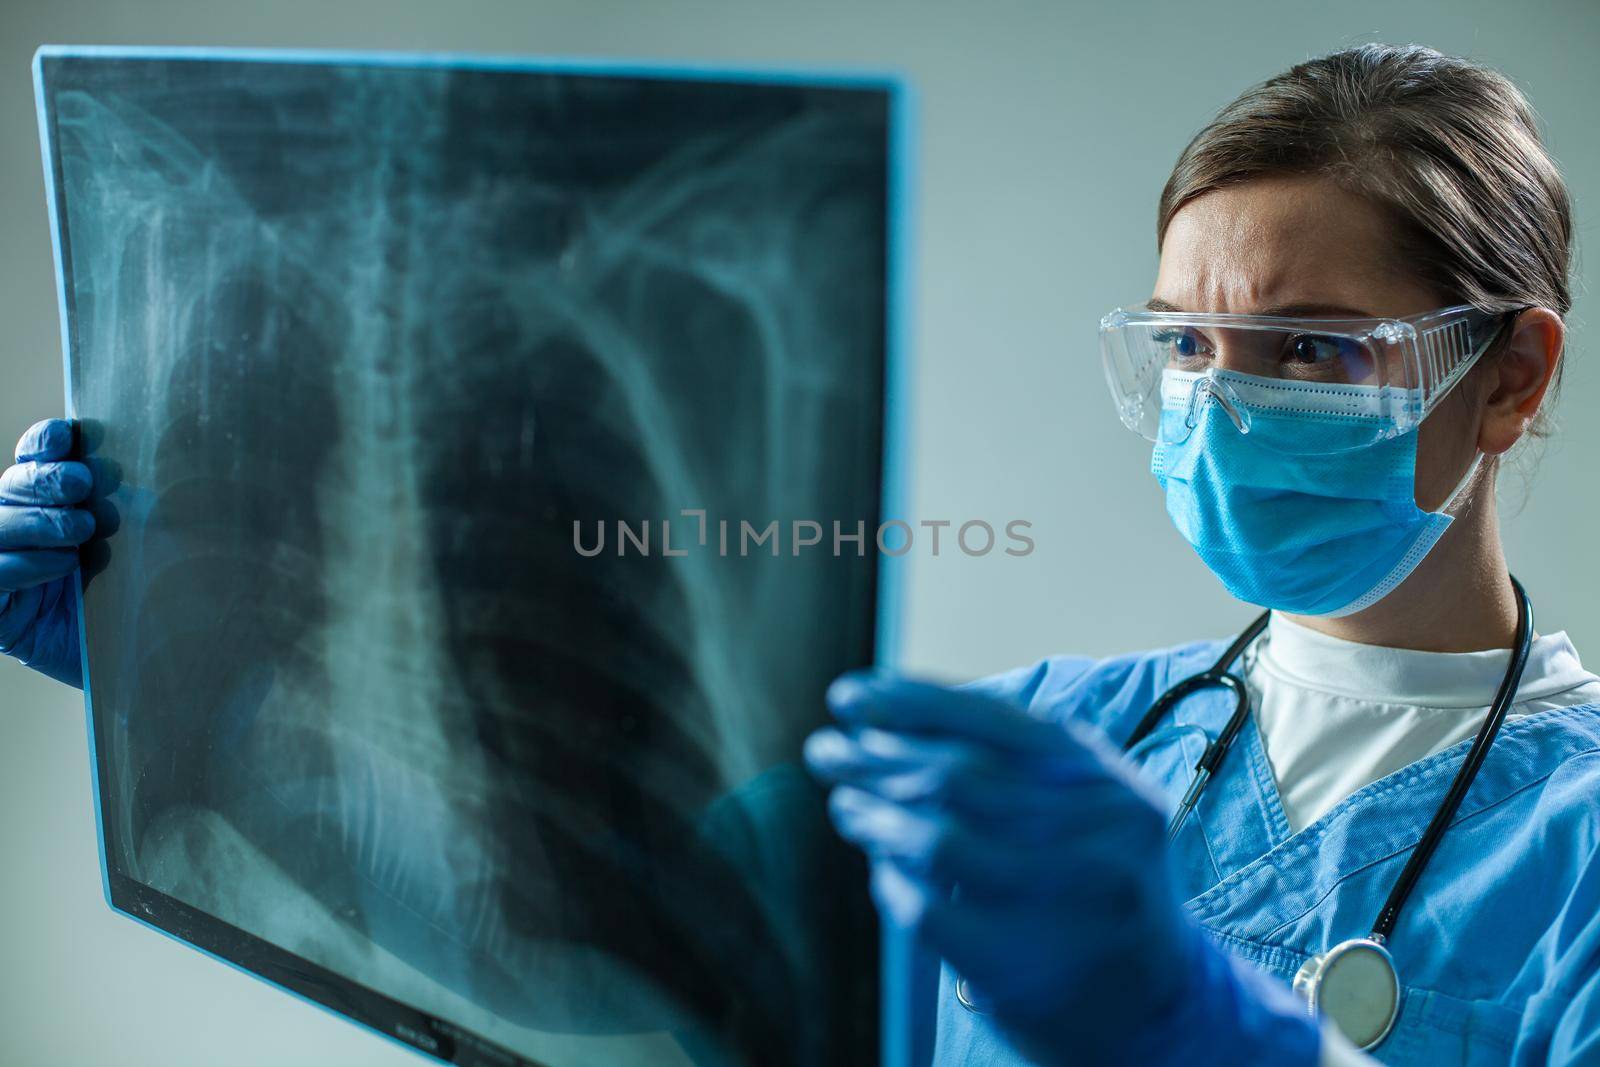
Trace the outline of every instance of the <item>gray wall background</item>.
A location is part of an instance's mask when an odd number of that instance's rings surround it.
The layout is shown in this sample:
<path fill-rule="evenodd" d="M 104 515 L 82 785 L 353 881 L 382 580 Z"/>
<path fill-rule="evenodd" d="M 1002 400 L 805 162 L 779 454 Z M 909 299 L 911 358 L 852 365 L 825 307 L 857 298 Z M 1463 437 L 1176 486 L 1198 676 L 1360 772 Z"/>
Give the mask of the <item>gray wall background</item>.
<path fill-rule="evenodd" d="M 1168 526 L 1145 445 L 1116 422 L 1099 372 L 1094 326 L 1104 310 L 1148 296 L 1155 269 L 1155 199 L 1178 150 L 1210 114 L 1246 86 L 1304 57 L 1363 40 L 1418 41 L 1500 65 L 1532 96 L 1575 195 L 1580 253 L 1577 300 L 1557 437 L 1501 490 L 1511 563 L 1537 600 L 1541 632 L 1563 629 L 1600 664 L 1600 584 L 1594 564 L 1600 383 L 1583 252 L 1595 242 L 1600 209 L 1600 145 L 1592 130 L 1600 94 L 1600 6 L 1586 0 L 1537 3 L 1272 0 L 972 4 L 876 0 L 473 3 L 173 0 L 5 0 L 0 18 L 0 304 L 0 439 L 5 451 L 31 420 L 62 412 L 60 341 L 29 64 L 34 47 L 45 42 L 371 48 L 894 69 L 914 80 L 921 108 L 917 168 L 910 519 L 1032 520 L 1038 548 L 1030 558 L 913 555 L 904 636 L 909 666 L 965 677 L 1063 650 L 1101 654 L 1228 632 L 1246 620 Z M 0 664 L 0 1026 L 6 1062 L 76 1065 L 413 1064 L 418 1058 L 110 913 L 100 890 L 81 697 L 7 661 Z"/>

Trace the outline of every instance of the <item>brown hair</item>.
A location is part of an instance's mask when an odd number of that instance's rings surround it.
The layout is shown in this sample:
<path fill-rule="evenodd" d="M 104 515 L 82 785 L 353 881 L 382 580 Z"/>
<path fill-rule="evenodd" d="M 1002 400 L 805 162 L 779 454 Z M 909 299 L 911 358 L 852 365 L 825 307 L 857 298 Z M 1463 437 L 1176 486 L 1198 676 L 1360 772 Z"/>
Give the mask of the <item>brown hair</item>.
<path fill-rule="evenodd" d="M 1570 309 L 1571 205 L 1565 182 L 1541 141 L 1534 110 L 1518 88 L 1498 71 L 1418 45 L 1365 44 L 1304 62 L 1254 87 L 1223 109 L 1184 149 L 1161 195 L 1157 234 L 1159 248 L 1175 211 L 1204 192 L 1264 175 L 1318 172 L 1385 209 L 1397 222 L 1397 254 L 1450 300 L 1500 313 L 1539 305 L 1565 316 Z"/>

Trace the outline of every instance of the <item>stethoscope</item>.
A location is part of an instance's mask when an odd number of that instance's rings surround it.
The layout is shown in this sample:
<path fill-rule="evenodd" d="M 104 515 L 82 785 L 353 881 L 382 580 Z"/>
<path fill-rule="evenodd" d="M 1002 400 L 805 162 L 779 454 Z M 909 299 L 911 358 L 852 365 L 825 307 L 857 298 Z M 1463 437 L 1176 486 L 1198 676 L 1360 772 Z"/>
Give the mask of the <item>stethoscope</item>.
<path fill-rule="evenodd" d="M 1399 977 L 1387 945 L 1405 904 L 1486 757 L 1515 696 L 1529 654 L 1533 622 L 1532 603 L 1514 575 L 1510 579 L 1518 601 L 1518 618 L 1512 657 L 1479 732 L 1434 815 L 1393 886 L 1368 936 L 1343 941 L 1307 960 L 1295 977 L 1292 988 L 1306 1000 L 1308 1013 L 1331 1019 L 1351 1042 L 1364 1050 L 1373 1048 L 1387 1037 L 1399 1014 Z M 1169 843 L 1195 807 L 1249 718 L 1251 705 L 1244 681 L 1230 671 L 1235 661 L 1265 628 L 1271 615 L 1269 610 L 1253 621 L 1210 668 L 1178 682 L 1159 697 L 1142 718 L 1124 746 L 1124 753 L 1135 756 L 1164 717 L 1182 700 L 1206 689 L 1225 689 L 1235 696 L 1235 708 L 1217 739 L 1208 739 L 1192 778 L 1167 826 Z M 956 997 L 967 1009 L 978 1012 L 962 980 L 956 982 Z M 1205 734 L 1199 727 L 1173 726 L 1171 730 L 1193 729 Z"/>

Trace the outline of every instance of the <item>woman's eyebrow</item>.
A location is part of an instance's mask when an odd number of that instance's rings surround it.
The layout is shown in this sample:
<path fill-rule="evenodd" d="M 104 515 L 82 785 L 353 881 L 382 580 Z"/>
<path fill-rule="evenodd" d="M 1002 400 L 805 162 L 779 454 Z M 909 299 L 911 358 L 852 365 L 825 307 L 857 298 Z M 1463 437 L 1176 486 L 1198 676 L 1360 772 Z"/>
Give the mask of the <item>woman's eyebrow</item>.
<path fill-rule="evenodd" d="M 1280 317 L 1302 317 L 1375 318 L 1371 312 L 1335 304 L 1310 302 L 1298 302 L 1272 305 L 1256 309 L 1247 314 Z M 1159 298 L 1153 298 L 1145 303 L 1145 310 L 1161 312 L 1182 312 L 1186 310 Z"/>
<path fill-rule="evenodd" d="M 1369 311 L 1334 304 L 1314 303 L 1291 303 L 1269 306 L 1258 309 L 1251 313 L 1266 316 L 1291 317 L 1329 317 L 1352 318 L 1377 318 Z"/>

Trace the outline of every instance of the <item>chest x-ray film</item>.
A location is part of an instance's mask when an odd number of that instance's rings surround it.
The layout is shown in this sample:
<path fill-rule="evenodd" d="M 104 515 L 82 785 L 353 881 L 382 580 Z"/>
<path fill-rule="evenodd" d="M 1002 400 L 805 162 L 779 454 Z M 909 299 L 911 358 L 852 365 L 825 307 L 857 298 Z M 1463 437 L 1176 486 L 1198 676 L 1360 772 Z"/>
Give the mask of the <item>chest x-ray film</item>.
<path fill-rule="evenodd" d="M 67 333 L 69 406 L 98 482 L 99 539 L 84 553 L 84 634 L 107 890 L 113 907 L 441 1060 L 480 1065 L 836 1065 L 876 1058 L 875 935 L 863 864 L 828 831 L 822 794 L 799 766 L 802 738 L 824 720 L 823 690 L 837 672 L 874 661 L 884 564 L 873 544 L 882 506 L 897 91 L 891 82 L 373 57 L 47 49 L 36 70 Z"/>

